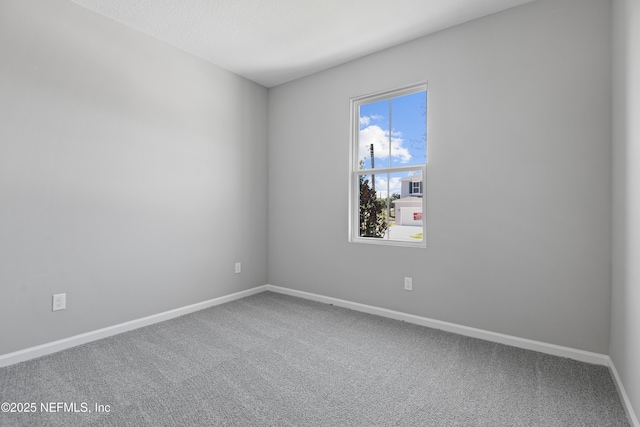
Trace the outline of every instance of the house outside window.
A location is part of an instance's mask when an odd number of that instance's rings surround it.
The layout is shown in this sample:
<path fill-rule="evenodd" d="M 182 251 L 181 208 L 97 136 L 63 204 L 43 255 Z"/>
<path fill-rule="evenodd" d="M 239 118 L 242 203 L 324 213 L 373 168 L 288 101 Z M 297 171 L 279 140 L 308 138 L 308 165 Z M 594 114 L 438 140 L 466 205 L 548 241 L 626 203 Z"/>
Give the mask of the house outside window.
<path fill-rule="evenodd" d="M 426 131 L 427 127 L 427 91 L 426 82 L 402 88 L 373 94 L 351 99 L 351 114 L 350 205 L 349 240 L 352 242 L 404 246 L 425 247 L 425 200 L 423 196 L 427 159 Z"/>
<path fill-rule="evenodd" d="M 422 194 L 423 174 L 408 177 L 402 180 L 400 198 L 393 201 L 395 217 L 395 224 L 399 226 L 421 226 L 423 221 L 423 201 Z"/>

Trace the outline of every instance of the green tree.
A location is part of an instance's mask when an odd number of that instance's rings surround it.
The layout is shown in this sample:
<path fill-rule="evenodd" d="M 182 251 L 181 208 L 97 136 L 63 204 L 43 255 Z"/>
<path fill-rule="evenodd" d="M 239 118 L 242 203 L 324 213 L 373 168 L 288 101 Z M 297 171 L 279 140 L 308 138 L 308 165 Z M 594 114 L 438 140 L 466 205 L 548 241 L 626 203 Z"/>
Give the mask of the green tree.
<path fill-rule="evenodd" d="M 383 200 L 379 200 L 374 189 L 372 188 L 371 181 L 360 175 L 359 181 L 360 193 L 360 207 L 359 211 L 360 237 L 371 237 L 380 238 L 384 237 L 387 227 L 387 223 L 384 214 L 385 204 Z"/>

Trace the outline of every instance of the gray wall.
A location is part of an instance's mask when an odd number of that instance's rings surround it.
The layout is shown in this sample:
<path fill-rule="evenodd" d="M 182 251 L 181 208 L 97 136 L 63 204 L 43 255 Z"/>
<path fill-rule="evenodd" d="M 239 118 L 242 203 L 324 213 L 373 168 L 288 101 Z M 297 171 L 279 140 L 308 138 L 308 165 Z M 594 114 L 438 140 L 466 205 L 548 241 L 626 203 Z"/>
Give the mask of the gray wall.
<path fill-rule="evenodd" d="M 614 36 L 613 55 L 614 75 L 613 108 L 614 125 L 613 162 L 614 166 L 613 185 L 613 275 L 611 340 L 610 355 L 621 378 L 636 415 L 640 416 L 640 335 L 640 122 L 640 36 L 640 3 L 636 0 L 614 0 Z"/>
<path fill-rule="evenodd" d="M 261 285 L 267 282 L 266 219 L 267 89 L 63 0 L 3 0 L 0 5 L 0 354 L 21 349 Z M 67 311 L 51 312 L 51 295 L 67 292 Z M 243 273 L 234 275 L 234 261 L 243 261 Z"/>
<path fill-rule="evenodd" d="M 606 354 L 609 346 L 611 270 L 611 227 L 610 2 L 599 0 L 541 0 L 456 27 L 269 90 L 269 280 L 271 284 L 372 305 L 535 340 Z M 427 201 L 427 249 L 371 246 L 347 242 L 348 200 L 349 98 L 422 80 L 429 81 Z M 403 276 L 413 276 L 413 292 L 403 291 Z"/>

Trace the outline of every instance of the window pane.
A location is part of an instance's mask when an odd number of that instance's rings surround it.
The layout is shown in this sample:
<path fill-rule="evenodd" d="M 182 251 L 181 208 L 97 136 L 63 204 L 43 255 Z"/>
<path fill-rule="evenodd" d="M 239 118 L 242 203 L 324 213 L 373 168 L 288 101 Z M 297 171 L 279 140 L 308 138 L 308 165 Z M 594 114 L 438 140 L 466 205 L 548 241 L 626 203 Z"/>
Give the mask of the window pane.
<path fill-rule="evenodd" d="M 359 231 L 358 235 L 361 237 L 384 238 L 388 227 L 388 207 L 386 203 L 386 198 L 381 196 L 381 190 L 386 192 L 386 186 L 382 185 L 383 188 L 380 188 L 386 174 L 382 174 L 382 176 L 374 175 L 358 175 L 359 199 Z"/>
<path fill-rule="evenodd" d="M 382 101 L 366 104 L 360 106 L 359 121 L 360 132 L 359 133 L 358 153 L 359 169 L 365 169 L 384 168 L 389 167 L 390 163 L 389 151 L 389 131 L 390 127 L 389 116 L 390 100 L 384 100 Z"/>
<path fill-rule="evenodd" d="M 415 93 L 391 99 L 391 120 L 392 128 L 391 139 L 392 143 L 391 158 L 391 167 L 409 165 L 422 164 L 426 164 L 426 92 Z"/>
<path fill-rule="evenodd" d="M 389 205 L 389 226 L 387 232 L 389 240 L 418 242 L 423 240 L 423 204 L 422 190 L 423 186 L 423 178 L 422 171 L 411 171 L 413 172 L 393 173 L 389 174 L 389 192 L 390 196 L 387 200 Z"/>

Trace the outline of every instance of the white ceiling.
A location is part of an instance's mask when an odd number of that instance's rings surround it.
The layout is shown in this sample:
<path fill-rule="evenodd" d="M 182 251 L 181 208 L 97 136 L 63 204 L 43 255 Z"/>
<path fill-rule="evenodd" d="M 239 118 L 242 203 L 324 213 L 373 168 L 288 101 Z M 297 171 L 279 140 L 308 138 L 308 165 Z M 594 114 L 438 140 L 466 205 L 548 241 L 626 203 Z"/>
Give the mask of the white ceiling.
<path fill-rule="evenodd" d="M 534 0 L 105 0 L 70 0 L 75 3 L 124 24 L 267 87 L 271 87 L 452 26 L 529 2 Z"/>

